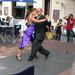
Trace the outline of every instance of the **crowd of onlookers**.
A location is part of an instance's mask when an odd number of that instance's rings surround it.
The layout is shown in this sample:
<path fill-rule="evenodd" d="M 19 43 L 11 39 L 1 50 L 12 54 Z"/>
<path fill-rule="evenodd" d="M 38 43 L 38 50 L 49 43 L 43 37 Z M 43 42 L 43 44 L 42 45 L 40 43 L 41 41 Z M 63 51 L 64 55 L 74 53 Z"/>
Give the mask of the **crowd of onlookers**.
<path fill-rule="evenodd" d="M 46 33 L 46 39 L 52 39 L 60 41 L 62 32 L 61 31 L 61 27 L 64 25 L 62 24 L 63 20 L 61 19 L 59 19 L 59 21 L 55 27 L 53 26 L 54 25 L 50 26 L 50 28 L 47 26 L 46 26 L 48 30 Z"/>
<path fill-rule="evenodd" d="M 61 40 L 62 28 L 64 27 L 63 20 L 61 19 L 59 19 L 57 24 L 55 26 L 51 25 L 50 27 L 46 26 L 47 30 L 46 34 L 45 35 L 45 39 L 51 39 L 60 41 Z M 66 25 L 65 23 L 66 28 L 65 26 L 67 38 L 67 42 L 69 42 L 73 43 L 73 28 L 75 21 L 74 17 L 73 19 L 73 14 L 71 14 L 62 18 L 66 20 Z M 12 18 L 8 16 L 7 15 L 6 19 L 4 18 L 0 18 L 0 24 L 3 25 L 8 25 L 9 27 L 10 23 L 10 22 Z M 12 23 L 12 22 L 11 21 L 11 23 Z"/>
<path fill-rule="evenodd" d="M 64 21 L 61 19 L 59 19 L 59 21 L 55 27 L 53 26 L 50 27 L 50 29 L 47 25 L 48 32 L 47 30 L 45 39 L 52 39 L 60 41 L 61 40 L 62 28 L 64 25 L 62 22 Z M 66 28 L 65 26 L 67 38 L 67 42 L 73 43 L 73 32 L 74 34 L 73 29 L 75 21 L 74 17 L 73 19 L 73 14 L 71 14 L 62 18 L 66 20 Z"/>

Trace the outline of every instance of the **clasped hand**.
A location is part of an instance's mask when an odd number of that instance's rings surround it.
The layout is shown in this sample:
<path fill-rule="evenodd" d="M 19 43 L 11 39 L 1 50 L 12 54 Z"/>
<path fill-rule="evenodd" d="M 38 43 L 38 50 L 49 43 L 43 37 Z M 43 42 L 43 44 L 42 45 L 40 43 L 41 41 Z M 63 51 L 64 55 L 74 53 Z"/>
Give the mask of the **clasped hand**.
<path fill-rule="evenodd" d="M 50 19 L 49 15 L 46 15 L 45 17 L 48 21 Z"/>

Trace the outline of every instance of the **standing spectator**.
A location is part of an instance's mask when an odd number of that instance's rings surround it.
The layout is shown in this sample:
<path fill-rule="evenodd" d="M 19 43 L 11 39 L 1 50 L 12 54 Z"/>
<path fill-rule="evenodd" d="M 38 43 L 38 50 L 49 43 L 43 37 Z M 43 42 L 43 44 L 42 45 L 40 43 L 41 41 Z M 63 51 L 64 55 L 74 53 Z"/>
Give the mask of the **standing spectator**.
<path fill-rule="evenodd" d="M 60 41 L 61 39 L 61 27 L 63 26 L 62 21 L 64 20 L 60 19 L 59 18 L 59 22 L 56 26 L 56 36 L 55 40 L 56 40 Z"/>
<path fill-rule="evenodd" d="M 73 43 L 73 27 L 75 20 L 74 18 L 73 20 L 73 14 L 68 15 L 70 16 L 66 16 L 63 18 L 67 20 L 66 30 L 67 34 L 67 42 L 69 42 Z"/>

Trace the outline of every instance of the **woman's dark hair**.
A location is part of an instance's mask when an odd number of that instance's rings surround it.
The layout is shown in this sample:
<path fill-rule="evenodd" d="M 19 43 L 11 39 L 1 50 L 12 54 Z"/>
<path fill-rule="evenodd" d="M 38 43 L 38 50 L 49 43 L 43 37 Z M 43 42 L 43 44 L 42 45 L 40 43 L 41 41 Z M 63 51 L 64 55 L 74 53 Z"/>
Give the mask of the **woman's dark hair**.
<path fill-rule="evenodd" d="M 30 15 L 30 13 L 36 10 L 36 8 L 30 8 L 27 13 L 26 18 Z"/>
<path fill-rule="evenodd" d="M 59 22 L 64 20 L 60 19 L 59 18 Z"/>

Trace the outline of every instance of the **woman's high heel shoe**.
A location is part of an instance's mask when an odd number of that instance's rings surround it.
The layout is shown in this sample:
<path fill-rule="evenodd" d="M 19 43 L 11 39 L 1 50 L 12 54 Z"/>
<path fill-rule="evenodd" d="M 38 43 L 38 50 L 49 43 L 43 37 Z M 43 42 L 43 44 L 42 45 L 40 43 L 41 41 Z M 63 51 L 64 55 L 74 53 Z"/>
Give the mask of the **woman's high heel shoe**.
<path fill-rule="evenodd" d="M 16 56 L 16 57 L 19 61 L 23 61 L 22 60 L 20 56 Z"/>

